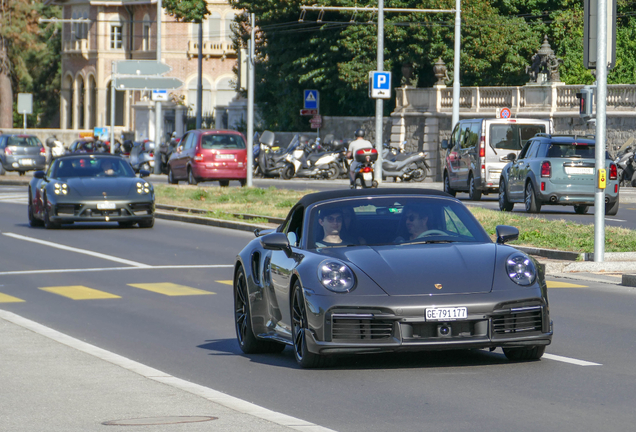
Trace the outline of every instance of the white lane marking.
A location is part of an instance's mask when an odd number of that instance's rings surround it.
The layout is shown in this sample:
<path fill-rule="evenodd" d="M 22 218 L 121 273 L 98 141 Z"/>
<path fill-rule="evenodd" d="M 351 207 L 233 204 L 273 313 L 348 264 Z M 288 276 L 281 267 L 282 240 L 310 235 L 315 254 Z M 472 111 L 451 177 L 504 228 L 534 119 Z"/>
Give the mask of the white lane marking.
<path fill-rule="evenodd" d="M 27 199 L 27 195 L 23 193 L 19 194 L 0 194 L 0 200 L 16 199 L 17 198 Z"/>
<path fill-rule="evenodd" d="M 0 318 L 30 330 L 36 333 L 63 344 L 136 373 L 144 377 L 179 389 L 201 397 L 230 409 L 278 424 L 298 431 L 335 432 L 335 431 L 291 416 L 276 412 L 210 388 L 180 379 L 153 368 L 79 340 L 33 321 L 7 311 L 0 310 Z"/>
<path fill-rule="evenodd" d="M 17 239 L 36 243 L 55 248 L 88 255 L 129 265 L 137 267 L 144 267 L 142 268 L 150 267 L 149 265 L 113 256 L 77 248 L 70 247 L 55 243 L 33 238 L 12 233 L 2 233 L 3 235 Z"/>
<path fill-rule="evenodd" d="M 156 266 L 134 267 L 118 267 L 96 268 L 74 269 L 50 269 L 40 270 L 18 271 L 14 271 L 0 272 L 0 276 L 14 275 L 33 274 L 71 273 L 84 272 L 118 271 L 123 270 L 146 270 L 169 269 L 187 269 L 210 268 L 231 268 L 235 266 L 231 265 L 167 265 L 165 266 Z"/>
<path fill-rule="evenodd" d="M 626 222 L 626 220 L 616 219 L 609 218 L 605 218 L 605 220 L 614 221 L 622 222 Z"/>
<path fill-rule="evenodd" d="M 585 361 L 556 355 L 550 354 L 543 354 L 543 358 L 572 364 L 582 366 L 601 366 L 602 364 Z"/>

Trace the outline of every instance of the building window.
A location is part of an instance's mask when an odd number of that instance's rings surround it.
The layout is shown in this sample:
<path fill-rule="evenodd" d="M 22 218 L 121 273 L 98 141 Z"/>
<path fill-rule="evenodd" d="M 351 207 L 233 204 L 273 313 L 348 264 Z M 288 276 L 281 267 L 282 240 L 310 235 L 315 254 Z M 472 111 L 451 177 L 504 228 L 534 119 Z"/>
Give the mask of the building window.
<path fill-rule="evenodd" d="M 146 23 L 144 23 L 143 30 L 143 50 L 146 51 L 150 50 L 150 35 L 151 37 L 150 30 L 150 24 Z"/>
<path fill-rule="evenodd" d="M 111 24 L 110 29 L 111 29 L 110 36 L 110 49 L 121 49 L 123 40 L 122 31 L 122 24 Z"/>

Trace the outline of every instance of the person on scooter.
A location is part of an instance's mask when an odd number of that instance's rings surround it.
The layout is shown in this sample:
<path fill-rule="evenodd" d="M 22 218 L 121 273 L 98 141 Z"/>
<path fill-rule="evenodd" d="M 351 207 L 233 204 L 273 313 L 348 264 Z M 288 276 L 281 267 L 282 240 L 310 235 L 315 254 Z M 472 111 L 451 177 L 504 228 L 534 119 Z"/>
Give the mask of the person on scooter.
<path fill-rule="evenodd" d="M 355 171 L 359 163 L 356 161 L 354 156 L 356 151 L 361 150 L 359 149 L 373 148 L 372 143 L 365 139 L 365 132 L 362 128 L 355 131 L 355 135 L 356 139 L 352 141 L 349 145 L 347 155 L 347 159 L 353 159 L 349 166 L 350 185 L 352 189 L 354 187 L 355 175 Z"/>

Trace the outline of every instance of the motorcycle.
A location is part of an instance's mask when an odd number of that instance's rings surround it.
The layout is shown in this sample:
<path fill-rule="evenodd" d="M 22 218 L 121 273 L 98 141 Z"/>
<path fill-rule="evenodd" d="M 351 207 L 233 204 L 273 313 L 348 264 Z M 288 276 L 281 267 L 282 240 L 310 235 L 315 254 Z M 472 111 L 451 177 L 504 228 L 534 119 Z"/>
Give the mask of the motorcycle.
<path fill-rule="evenodd" d="M 619 185 L 621 187 L 636 187 L 636 166 L 634 162 L 634 148 L 632 144 L 635 139 L 631 138 L 617 151 L 614 161 L 617 166 L 617 170 Z"/>
<path fill-rule="evenodd" d="M 175 152 L 180 140 L 176 139 L 177 138 L 172 138 L 169 143 L 163 143 L 159 146 L 159 150 L 160 158 L 159 157 L 160 170 L 162 174 L 168 174 L 169 168 L 168 162 L 172 154 Z"/>
<path fill-rule="evenodd" d="M 354 183 L 351 187 L 355 189 L 370 188 L 374 188 L 378 187 L 378 182 L 374 178 L 374 172 L 373 163 L 377 161 L 378 155 L 376 148 L 369 148 L 367 149 L 361 149 L 357 151 L 354 156 L 356 161 L 358 164 L 354 171 Z"/>
<path fill-rule="evenodd" d="M 424 181 L 427 176 L 430 169 L 426 161 L 427 154 L 423 152 L 418 152 L 408 153 L 404 151 L 406 141 L 401 144 L 399 148 L 391 147 L 384 144 L 382 169 L 383 179 L 387 177 L 393 177 L 395 181 L 411 181 L 420 182 Z"/>
<path fill-rule="evenodd" d="M 141 170 L 151 171 L 151 173 L 155 163 L 154 158 L 154 152 L 155 146 L 152 141 L 146 141 L 142 142 L 134 142 L 129 157 L 129 162 L 135 172 L 137 173 Z"/>
<path fill-rule="evenodd" d="M 253 160 L 258 161 L 254 170 L 264 177 L 282 176 L 282 172 L 287 166 L 285 159 L 289 153 L 295 150 L 299 143 L 298 136 L 295 136 L 285 152 L 275 151 L 275 134 L 270 131 L 264 131 L 262 135 L 260 136 L 258 150 L 254 149 L 254 154 L 258 156 Z"/>
<path fill-rule="evenodd" d="M 297 150 L 287 154 L 286 161 L 288 164 L 281 174 L 281 178 L 288 179 L 294 176 L 299 177 L 305 177 L 335 179 L 340 175 L 340 169 L 337 163 L 339 152 L 321 152 L 319 138 L 314 142 L 310 142 L 299 146 Z"/>
<path fill-rule="evenodd" d="M 54 135 L 46 139 L 46 145 L 50 148 L 50 152 L 51 160 L 66 154 L 66 148 L 62 142 Z"/>

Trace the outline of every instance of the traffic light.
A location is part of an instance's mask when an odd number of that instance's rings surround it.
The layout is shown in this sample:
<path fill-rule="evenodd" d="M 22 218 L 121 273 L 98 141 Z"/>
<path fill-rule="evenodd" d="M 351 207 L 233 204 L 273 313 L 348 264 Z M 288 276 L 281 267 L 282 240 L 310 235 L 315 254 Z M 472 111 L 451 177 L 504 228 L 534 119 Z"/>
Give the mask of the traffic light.
<path fill-rule="evenodd" d="M 580 104 L 580 116 L 584 118 L 591 117 L 593 116 L 593 90 L 590 86 L 586 86 L 581 89 L 581 92 L 576 94 L 576 96 L 579 100 Z"/>

